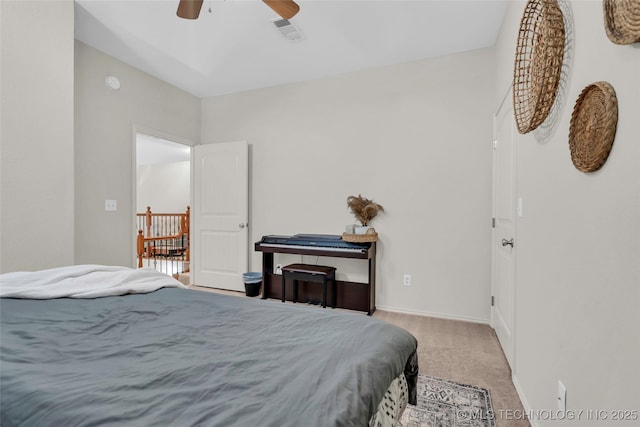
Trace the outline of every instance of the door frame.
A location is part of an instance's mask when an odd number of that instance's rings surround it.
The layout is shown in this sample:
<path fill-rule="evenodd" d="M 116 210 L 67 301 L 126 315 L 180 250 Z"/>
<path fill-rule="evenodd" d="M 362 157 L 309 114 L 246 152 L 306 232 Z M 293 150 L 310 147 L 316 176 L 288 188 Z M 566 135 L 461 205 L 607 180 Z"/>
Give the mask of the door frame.
<path fill-rule="evenodd" d="M 132 240 L 130 244 L 132 252 L 131 256 L 132 268 L 137 269 L 137 240 L 136 238 L 138 231 L 136 226 L 137 204 L 137 134 L 142 133 L 176 143 L 189 146 L 191 148 L 190 167 L 190 192 L 189 205 L 193 206 L 193 177 L 192 173 L 193 167 L 193 147 L 197 144 L 187 138 L 181 137 L 137 124 L 133 124 L 131 136 L 132 162 L 132 184 L 131 211 L 129 216 L 130 220 L 130 225 Z"/>
<path fill-rule="evenodd" d="M 516 361 L 516 344 L 517 340 L 516 327 L 517 319 L 516 315 L 517 309 L 516 305 L 517 283 L 516 277 L 518 242 L 517 234 L 518 216 L 516 209 L 516 205 L 518 202 L 518 183 L 517 179 L 518 173 L 518 135 L 514 125 L 514 140 L 512 146 L 512 188 L 513 204 L 512 208 L 514 213 L 512 228 L 512 236 L 515 244 L 512 248 L 511 261 L 511 307 L 512 314 L 511 319 L 511 347 L 509 351 L 511 354 L 511 361 L 506 357 L 507 351 L 503 348 L 505 354 L 505 358 L 510 366 L 512 372 L 512 376 L 515 376 Z M 496 258 L 495 254 L 497 242 L 495 227 L 492 224 L 491 247 L 491 292 L 490 325 L 495 331 L 496 317 L 493 300 L 497 292 L 496 277 Z M 492 144 L 494 148 L 497 137 L 497 122 L 499 113 L 507 102 L 511 102 L 512 82 L 510 82 L 493 116 L 493 139 Z M 492 148 L 493 159 L 492 164 L 492 220 L 495 221 L 496 215 L 496 187 L 497 183 L 496 168 L 496 149 Z M 501 347 L 504 345 L 497 337 Z M 515 120 L 512 116 L 511 120 Z"/>

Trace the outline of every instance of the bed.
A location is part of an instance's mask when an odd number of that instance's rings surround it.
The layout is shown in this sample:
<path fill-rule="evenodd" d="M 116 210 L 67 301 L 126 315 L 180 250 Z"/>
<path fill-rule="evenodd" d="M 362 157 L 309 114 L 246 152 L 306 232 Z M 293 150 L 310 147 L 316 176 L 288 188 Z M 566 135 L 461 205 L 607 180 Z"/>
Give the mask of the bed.
<path fill-rule="evenodd" d="M 75 266 L 57 269 L 0 275 L 0 425 L 5 426 L 244 426 L 392 426 L 408 401 L 415 404 L 415 383 L 418 373 L 415 338 L 403 329 L 365 315 L 186 289 L 173 278 L 151 270 L 101 266 Z"/>

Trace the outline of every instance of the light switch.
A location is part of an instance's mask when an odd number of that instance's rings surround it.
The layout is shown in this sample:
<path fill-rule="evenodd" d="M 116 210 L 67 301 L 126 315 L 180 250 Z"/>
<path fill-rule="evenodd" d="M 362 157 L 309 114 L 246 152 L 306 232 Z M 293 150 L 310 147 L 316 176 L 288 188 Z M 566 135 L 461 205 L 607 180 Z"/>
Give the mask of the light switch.
<path fill-rule="evenodd" d="M 519 217 L 523 217 L 523 201 L 522 197 L 518 197 L 517 200 L 517 216 Z"/>
<path fill-rule="evenodd" d="M 117 211 L 117 200 L 105 200 L 105 211 Z"/>

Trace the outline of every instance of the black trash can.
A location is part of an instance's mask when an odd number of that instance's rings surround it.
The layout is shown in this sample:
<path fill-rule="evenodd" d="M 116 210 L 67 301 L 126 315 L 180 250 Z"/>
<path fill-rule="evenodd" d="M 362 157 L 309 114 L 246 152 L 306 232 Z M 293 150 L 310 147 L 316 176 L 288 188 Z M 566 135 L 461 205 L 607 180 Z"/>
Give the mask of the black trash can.
<path fill-rule="evenodd" d="M 243 279 L 245 287 L 245 292 L 246 296 L 250 297 L 254 297 L 259 295 L 262 282 L 262 274 L 259 272 L 248 272 L 243 274 Z"/>

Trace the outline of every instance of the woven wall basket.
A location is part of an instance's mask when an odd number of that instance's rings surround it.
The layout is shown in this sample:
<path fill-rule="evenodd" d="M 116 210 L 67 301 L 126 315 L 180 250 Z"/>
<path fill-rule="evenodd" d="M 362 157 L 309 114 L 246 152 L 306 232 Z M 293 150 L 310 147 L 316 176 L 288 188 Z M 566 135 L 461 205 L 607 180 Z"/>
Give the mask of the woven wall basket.
<path fill-rule="evenodd" d="M 614 88 L 608 83 L 603 81 L 594 83 L 585 87 L 577 99 L 571 118 L 569 134 L 569 144 L 572 161 L 575 167 L 582 172 L 592 172 L 600 169 L 607 159 L 611 150 L 614 140 L 617 126 L 618 112 L 617 99 Z"/>
<path fill-rule="evenodd" d="M 520 25 L 515 55 L 513 86 L 513 101 L 515 118 L 519 132 L 525 134 L 537 128 L 546 118 L 554 103 L 560 79 L 564 53 L 565 37 L 563 14 L 556 0 L 528 0 Z"/>
<path fill-rule="evenodd" d="M 603 9 L 605 25 L 605 29 L 608 37 L 613 43 L 624 45 L 640 42 L 640 0 L 603 0 Z"/>

